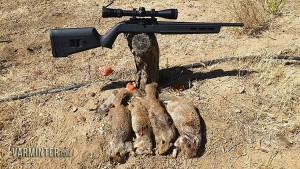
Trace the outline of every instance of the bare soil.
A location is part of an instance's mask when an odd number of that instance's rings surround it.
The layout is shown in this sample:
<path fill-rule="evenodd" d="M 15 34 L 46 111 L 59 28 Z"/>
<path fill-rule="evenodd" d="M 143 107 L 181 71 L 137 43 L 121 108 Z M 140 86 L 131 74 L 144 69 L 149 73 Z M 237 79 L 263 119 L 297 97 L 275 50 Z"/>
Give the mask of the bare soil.
<path fill-rule="evenodd" d="M 237 33 L 240 28 L 223 28 L 220 34 L 208 35 L 157 35 L 160 48 L 161 89 L 159 97 L 164 98 L 173 95 L 191 99 L 199 109 L 204 122 L 205 141 L 199 156 L 188 160 L 173 158 L 169 155 L 161 156 L 142 156 L 130 157 L 125 164 L 117 165 L 111 164 L 108 157 L 109 147 L 110 125 L 106 116 L 95 109 L 116 89 L 123 87 L 126 81 L 134 80 L 134 62 L 124 37 L 120 35 L 116 41 L 112 50 L 99 48 L 72 55 L 66 58 L 52 58 L 48 31 L 52 28 L 73 27 L 96 27 L 99 33 L 103 34 L 123 18 L 101 19 L 101 7 L 109 1 L 87 0 L 28 0 L 8 1 L 0 0 L 0 97 L 5 98 L 14 95 L 73 84 L 98 80 L 94 83 L 74 90 L 51 94 L 45 94 L 20 100 L 0 102 L 0 168 L 200 168 L 280 168 L 295 169 L 300 168 L 300 71 L 299 61 L 269 59 L 273 55 L 300 56 L 300 29 L 299 0 L 288 1 L 281 15 L 273 18 L 268 29 L 256 37 Z M 115 2 L 112 7 L 130 9 L 134 7 L 144 6 L 148 9 L 178 8 L 179 14 L 177 21 L 218 22 L 236 22 L 234 14 L 227 0 L 213 1 L 200 0 L 196 1 L 171 0 L 161 1 L 140 1 L 128 0 Z M 75 151 L 71 158 L 13 158 L 10 147 L 55 147 Z M 223 58 L 240 57 L 241 58 L 197 68 L 173 68 L 183 65 Z M 117 79 L 112 81 L 99 75 L 98 66 L 109 65 L 117 72 L 111 76 Z M 169 87 L 176 82 L 183 83 L 186 89 L 178 94 Z"/>

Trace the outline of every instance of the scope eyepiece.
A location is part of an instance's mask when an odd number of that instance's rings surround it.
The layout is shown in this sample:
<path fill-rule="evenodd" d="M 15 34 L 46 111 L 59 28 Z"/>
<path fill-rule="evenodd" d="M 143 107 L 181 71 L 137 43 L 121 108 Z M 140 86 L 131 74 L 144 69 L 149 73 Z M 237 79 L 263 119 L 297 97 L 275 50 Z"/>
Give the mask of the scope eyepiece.
<path fill-rule="evenodd" d="M 152 17 L 152 18 L 156 17 L 160 17 L 168 19 L 177 19 L 178 15 L 178 10 L 176 9 L 168 9 L 159 11 L 155 11 L 153 8 L 151 11 L 146 11 L 144 7 L 140 7 L 137 11 L 136 9 L 130 10 L 115 9 L 104 7 L 102 9 L 102 16 L 103 18 L 116 17 L 130 16 L 137 17 Z"/>

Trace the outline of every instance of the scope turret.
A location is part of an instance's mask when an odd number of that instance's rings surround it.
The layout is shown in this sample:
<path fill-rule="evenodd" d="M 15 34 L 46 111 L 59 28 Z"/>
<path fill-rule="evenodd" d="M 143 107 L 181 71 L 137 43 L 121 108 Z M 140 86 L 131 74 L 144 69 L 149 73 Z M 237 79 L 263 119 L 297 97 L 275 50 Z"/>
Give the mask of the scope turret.
<path fill-rule="evenodd" d="M 160 17 L 168 19 L 177 19 L 178 14 L 178 10 L 176 9 L 168 9 L 159 11 L 155 11 L 155 9 L 153 9 L 150 11 L 146 11 L 144 7 L 140 7 L 138 10 L 134 8 L 133 10 L 111 9 L 113 8 L 102 7 L 102 16 L 103 18 L 116 17 L 130 16 L 137 17 L 152 17 L 152 18 L 156 17 Z"/>

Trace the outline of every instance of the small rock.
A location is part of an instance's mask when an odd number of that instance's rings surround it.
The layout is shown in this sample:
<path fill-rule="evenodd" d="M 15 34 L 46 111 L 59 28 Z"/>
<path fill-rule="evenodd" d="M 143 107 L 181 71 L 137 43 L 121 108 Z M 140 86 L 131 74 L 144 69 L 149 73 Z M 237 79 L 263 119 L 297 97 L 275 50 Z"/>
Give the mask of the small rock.
<path fill-rule="evenodd" d="M 99 106 L 96 105 L 91 106 L 93 107 L 89 107 L 89 111 L 93 111 L 97 110 L 97 107 Z"/>
<path fill-rule="evenodd" d="M 242 112 L 241 109 L 235 109 L 235 113 L 241 113 Z"/>
<path fill-rule="evenodd" d="M 94 116 L 93 121 L 98 122 L 100 122 L 102 118 L 100 117 L 95 117 Z"/>
<path fill-rule="evenodd" d="M 255 150 L 261 150 L 261 139 L 260 139 L 256 142 L 255 146 Z"/>
<path fill-rule="evenodd" d="M 243 87 L 239 90 L 239 94 L 242 94 L 246 92 L 245 89 L 245 87 Z"/>
<path fill-rule="evenodd" d="M 87 119 L 83 116 L 79 116 L 81 117 L 78 117 L 77 121 L 78 123 L 81 122 L 85 122 L 86 120 Z"/>
<path fill-rule="evenodd" d="M 91 94 L 91 97 L 95 97 L 96 95 L 95 91 L 94 93 L 93 91 Z"/>
<path fill-rule="evenodd" d="M 72 107 L 71 110 L 73 112 L 75 112 L 79 109 L 76 107 Z"/>
<path fill-rule="evenodd" d="M 85 106 L 86 106 L 86 107 L 89 111 L 93 111 L 97 109 L 98 105 L 97 106 L 98 102 L 94 100 L 88 100 L 88 101 Z"/>
<path fill-rule="evenodd" d="M 280 55 L 284 52 L 281 50 L 280 50 L 275 54 Z"/>
<path fill-rule="evenodd" d="M 64 97 L 59 94 L 56 95 L 56 100 L 61 101 L 63 98 Z"/>
<path fill-rule="evenodd" d="M 23 139 L 24 140 L 20 140 L 20 141 L 15 144 L 17 145 L 22 145 L 26 143 L 27 142 Z"/>
<path fill-rule="evenodd" d="M 268 150 L 267 149 L 262 147 L 260 150 L 265 153 L 268 153 L 270 151 Z"/>
<path fill-rule="evenodd" d="M 53 14 L 52 12 L 52 16 L 62 16 L 62 13 L 58 12 L 54 12 Z"/>

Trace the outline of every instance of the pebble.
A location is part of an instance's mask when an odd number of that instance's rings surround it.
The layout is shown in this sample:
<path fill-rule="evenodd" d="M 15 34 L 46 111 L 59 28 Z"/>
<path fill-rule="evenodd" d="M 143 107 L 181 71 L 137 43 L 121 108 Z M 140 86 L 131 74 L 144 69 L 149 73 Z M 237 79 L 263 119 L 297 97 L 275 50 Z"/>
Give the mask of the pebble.
<path fill-rule="evenodd" d="M 247 92 L 245 91 L 245 87 L 242 87 L 239 91 L 240 94 Z"/>
<path fill-rule="evenodd" d="M 94 93 L 93 91 L 90 95 L 92 96 L 90 97 L 95 97 L 96 95 L 95 91 Z"/>
<path fill-rule="evenodd" d="M 79 109 L 76 107 L 72 107 L 71 110 L 73 112 L 75 112 Z"/>
<path fill-rule="evenodd" d="M 268 82 L 267 80 L 267 85 L 271 85 L 272 83 L 273 82 L 269 80 Z"/>
<path fill-rule="evenodd" d="M 87 104 L 86 102 L 86 107 L 89 111 L 93 111 L 97 109 L 98 105 L 97 106 L 97 101 L 93 100 L 88 100 Z"/>
<path fill-rule="evenodd" d="M 241 113 L 242 112 L 241 109 L 235 109 L 235 113 Z"/>
<path fill-rule="evenodd" d="M 260 139 L 256 142 L 255 146 L 255 150 L 261 150 L 261 139 Z"/>
<path fill-rule="evenodd" d="M 60 100 L 59 101 L 63 99 L 63 98 L 64 97 L 59 94 L 56 95 L 56 100 Z"/>
<path fill-rule="evenodd" d="M 86 120 L 87 119 L 83 116 L 79 116 L 81 117 L 78 117 L 77 121 L 78 123 L 81 122 L 85 122 Z"/>
<path fill-rule="evenodd" d="M 15 144 L 17 145 L 22 145 L 26 143 L 27 142 L 23 139 L 24 140 L 20 140 L 20 141 Z"/>

